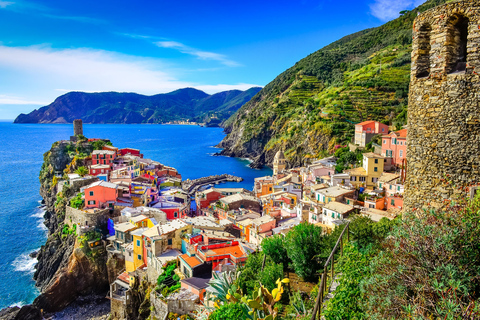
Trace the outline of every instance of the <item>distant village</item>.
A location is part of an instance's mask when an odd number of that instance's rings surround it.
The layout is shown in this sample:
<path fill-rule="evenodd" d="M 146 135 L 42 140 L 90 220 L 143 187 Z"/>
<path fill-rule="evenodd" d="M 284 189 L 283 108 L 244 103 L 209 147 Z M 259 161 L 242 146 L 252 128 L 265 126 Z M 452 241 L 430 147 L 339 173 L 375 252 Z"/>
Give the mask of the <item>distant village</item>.
<path fill-rule="evenodd" d="M 151 292 L 151 303 L 158 318 L 169 312 L 183 314 L 199 312 L 214 301 L 209 301 L 210 283 L 214 274 L 231 271 L 244 264 L 249 255 L 257 250 L 262 240 L 273 235 L 286 235 L 291 228 L 303 222 L 319 225 L 325 233 L 330 233 L 338 226 L 344 224 L 355 214 L 366 215 L 376 222 L 383 218 L 394 219 L 403 207 L 407 129 L 389 132 L 389 126 L 373 121 L 356 124 L 354 142 L 349 146 L 350 151 L 365 149 L 369 142 L 375 152 L 364 152 L 361 166 L 348 168 L 342 172 L 336 172 L 337 160 L 334 156 L 314 161 L 308 166 L 288 169 L 287 159 L 282 151 L 276 153 L 273 164 L 273 175 L 256 178 L 253 191 L 242 188 L 223 188 L 216 185 L 223 181 L 240 181 L 237 177 L 225 175 L 182 181 L 182 176 L 176 169 L 144 157 L 141 150 L 104 145 L 102 149 L 93 151 L 87 159 L 88 175 L 68 174 L 68 184 L 82 186 L 78 195 L 79 204 L 66 206 L 65 223 L 80 236 L 98 229 L 100 225 L 107 225 L 107 236 L 103 238 L 109 258 L 114 258 L 122 263 L 119 274 L 110 285 L 111 315 L 116 319 L 125 319 L 131 298 L 131 289 L 140 278 L 155 284 L 163 272 L 171 271 L 174 275 L 164 287 L 174 287 L 179 290 L 163 290 Z M 102 241 L 92 240 L 89 245 L 92 251 L 101 246 Z M 75 134 L 83 134 L 81 123 L 76 122 Z M 381 136 L 381 145 L 371 143 L 372 138 Z"/>

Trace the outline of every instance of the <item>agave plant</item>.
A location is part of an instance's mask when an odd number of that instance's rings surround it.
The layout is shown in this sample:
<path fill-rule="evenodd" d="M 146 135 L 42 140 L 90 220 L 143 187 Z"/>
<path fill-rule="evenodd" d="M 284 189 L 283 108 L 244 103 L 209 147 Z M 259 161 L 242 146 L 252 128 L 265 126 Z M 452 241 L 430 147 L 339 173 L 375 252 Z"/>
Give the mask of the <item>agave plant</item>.
<path fill-rule="evenodd" d="M 211 279 L 209 283 L 209 287 L 207 290 L 206 299 L 206 303 L 204 304 L 208 309 L 208 302 L 214 300 L 216 306 L 223 304 L 228 302 L 227 296 L 229 291 L 235 286 L 234 283 L 236 278 L 237 278 L 234 272 L 224 272 L 220 273 L 214 272 L 212 280 Z"/>

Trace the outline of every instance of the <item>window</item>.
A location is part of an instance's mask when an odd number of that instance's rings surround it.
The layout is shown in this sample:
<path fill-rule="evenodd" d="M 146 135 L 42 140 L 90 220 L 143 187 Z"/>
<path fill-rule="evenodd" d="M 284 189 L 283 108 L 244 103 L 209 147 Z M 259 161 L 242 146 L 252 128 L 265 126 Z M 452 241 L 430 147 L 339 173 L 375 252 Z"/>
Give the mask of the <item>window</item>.
<path fill-rule="evenodd" d="M 93 190 L 92 192 L 91 190 L 89 193 L 90 196 L 93 196 L 94 194 Z"/>
<path fill-rule="evenodd" d="M 379 188 L 382 188 L 382 183 L 379 183 Z"/>
<path fill-rule="evenodd" d="M 389 189 L 392 190 L 392 185 L 389 185 Z"/>
<path fill-rule="evenodd" d="M 421 78 L 428 77 L 430 73 L 430 60 L 431 42 L 430 44 L 431 25 L 425 24 L 420 27 L 418 34 L 418 57 L 416 62 L 417 66 L 416 77 Z"/>
<path fill-rule="evenodd" d="M 172 239 L 168 239 L 168 242 L 167 240 L 168 245 L 172 245 Z"/>
<path fill-rule="evenodd" d="M 386 139 L 384 139 L 383 142 L 383 144 L 386 144 Z"/>
<path fill-rule="evenodd" d="M 325 210 L 323 211 L 324 215 L 327 215 L 327 210 Z"/>
<path fill-rule="evenodd" d="M 403 156 L 403 150 L 400 150 L 399 153 L 400 158 L 404 157 Z"/>
<path fill-rule="evenodd" d="M 454 14 L 447 22 L 447 46 L 446 67 L 447 73 L 453 73 L 458 72 L 465 71 L 467 62 L 467 46 L 468 26 L 469 22 L 468 18 L 458 14 Z"/>
<path fill-rule="evenodd" d="M 374 167 L 374 172 L 378 172 L 378 168 L 376 167 Z"/>
<path fill-rule="evenodd" d="M 382 128 L 382 132 L 386 131 L 384 130 L 386 129 Z"/>
<path fill-rule="evenodd" d="M 138 260 L 142 260 L 142 255 L 141 254 L 137 254 L 137 258 Z"/>
<path fill-rule="evenodd" d="M 394 138 L 392 140 L 392 145 L 396 145 L 397 144 L 397 140 L 398 139 Z"/>
<path fill-rule="evenodd" d="M 366 181 L 366 177 L 359 177 L 359 181 L 361 182 L 365 182 Z"/>
<path fill-rule="evenodd" d="M 399 192 L 401 187 L 399 185 L 398 187 L 397 185 L 397 189 Z"/>
<path fill-rule="evenodd" d="M 316 215 L 312 215 L 312 219 L 316 221 Z"/>
<path fill-rule="evenodd" d="M 375 159 L 375 164 L 378 164 L 378 159 Z"/>
<path fill-rule="evenodd" d="M 391 205 L 394 206 L 395 204 L 395 200 L 393 199 L 391 199 Z"/>
<path fill-rule="evenodd" d="M 177 218 L 178 216 L 178 212 L 175 211 L 174 213 L 174 217 Z"/>
<path fill-rule="evenodd" d="M 369 208 L 375 208 L 375 205 L 373 204 L 369 204 Z"/>
<path fill-rule="evenodd" d="M 140 240 L 137 240 L 136 243 L 137 243 L 137 247 L 141 246 L 141 244 Z"/>
<path fill-rule="evenodd" d="M 336 213 L 332 212 L 332 218 L 335 218 L 335 214 Z"/>

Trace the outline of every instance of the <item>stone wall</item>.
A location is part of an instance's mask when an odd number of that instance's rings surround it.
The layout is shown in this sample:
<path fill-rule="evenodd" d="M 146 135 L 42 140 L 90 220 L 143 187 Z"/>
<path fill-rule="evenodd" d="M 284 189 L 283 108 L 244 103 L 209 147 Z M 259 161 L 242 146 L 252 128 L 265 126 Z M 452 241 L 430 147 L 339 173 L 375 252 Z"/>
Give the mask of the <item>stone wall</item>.
<path fill-rule="evenodd" d="M 99 210 L 93 213 L 89 213 L 82 210 L 76 209 L 66 205 L 65 223 L 72 227 L 74 223 L 81 227 L 84 226 L 92 227 L 90 226 L 98 226 L 104 224 L 108 218 L 109 209 Z"/>
<path fill-rule="evenodd" d="M 150 302 L 152 307 L 153 305 L 153 310 L 151 311 L 151 315 L 152 319 L 156 319 L 163 320 L 167 317 L 169 312 L 167 303 L 161 300 L 159 295 L 153 290 L 150 294 Z"/>
<path fill-rule="evenodd" d="M 70 182 L 70 190 L 75 193 L 80 191 L 81 188 L 85 186 L 89 185 L 99 180 L 99 178 L 97 177 L 86 177 L 79 179 L 75 179 L 71 181 Z"/>
<path fill-rule="evenodd" d="M 408 210 L 426 207 L 443 207 L 461 189 L 465 190 L 470 185 L 479 183 L 480 178 L 480 83 L 480 52 L 478 48 L 480 43 L 480 1 L 459 1 L 446 4 L 427 11 L 418 16 L 414 23 L 412 61 L 408 114 L 407 176 L 404 208 Z M 462 52 L 466 50 L 466 59 Z"/>

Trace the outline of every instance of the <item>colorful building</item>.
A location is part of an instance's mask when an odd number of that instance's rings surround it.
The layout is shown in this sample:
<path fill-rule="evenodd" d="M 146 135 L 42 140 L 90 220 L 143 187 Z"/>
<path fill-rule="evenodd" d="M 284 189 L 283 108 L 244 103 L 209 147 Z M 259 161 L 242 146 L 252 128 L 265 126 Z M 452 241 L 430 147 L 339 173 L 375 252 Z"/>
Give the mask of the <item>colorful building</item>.
<path fill-rule="evenodd" d="M 384 169 L 385 158 L 382 156 L 371 152 L 363 154 L 363 162 L 362 167 L 346 170 L 345 173 L 348 173 L 350 177 L 350 184 L 354 186 L 372 188 L 376 186 L 378 180 L 382 174 Z"/>
<path fill-rule="evenodd" d="M 391 158 L 392 164 L 398 167 L 403 165 L 406 158 L 407 146 L 407 129 L 403 129 L 398 131 L 389 133 L 388 135 L 382 135 L 382 150 L 381 155 L 387 158 Z"/>
<path fill-rule="evenodd" d="M 89 170 L 89 174 L 93 176 L 103 175 L 104 174 L 109 175 L 111 169 L 110 165 L 106 164 L 96 164 L 98 165 L 94 165 L 90 166 Z"/>
<path fill-rule="evenodd" d="M 113 208 L 119 195 L 119 190 L 117 185 L 115 184 L 103 181 L 98 181 L 84 188 L 85 196 L 85 208 L 104 208 L 108 207 Z"/>
<path fill-rule="evenodd" d="M 376 134 L 388 134 L 388 125 L 383 124 L 375 121 L 365 121 L 355 125 L 355 138 L 354 143 L 361 147 L 365 147 L 371 140 Z"/>
<path fill-rule="evenodd" d="M 105 165 L 112 165 L 116 157 L 116 152 L 111 150 L 94 150 L 92 153 L 92 165 L 96 165 L 100 164 Z"/>

